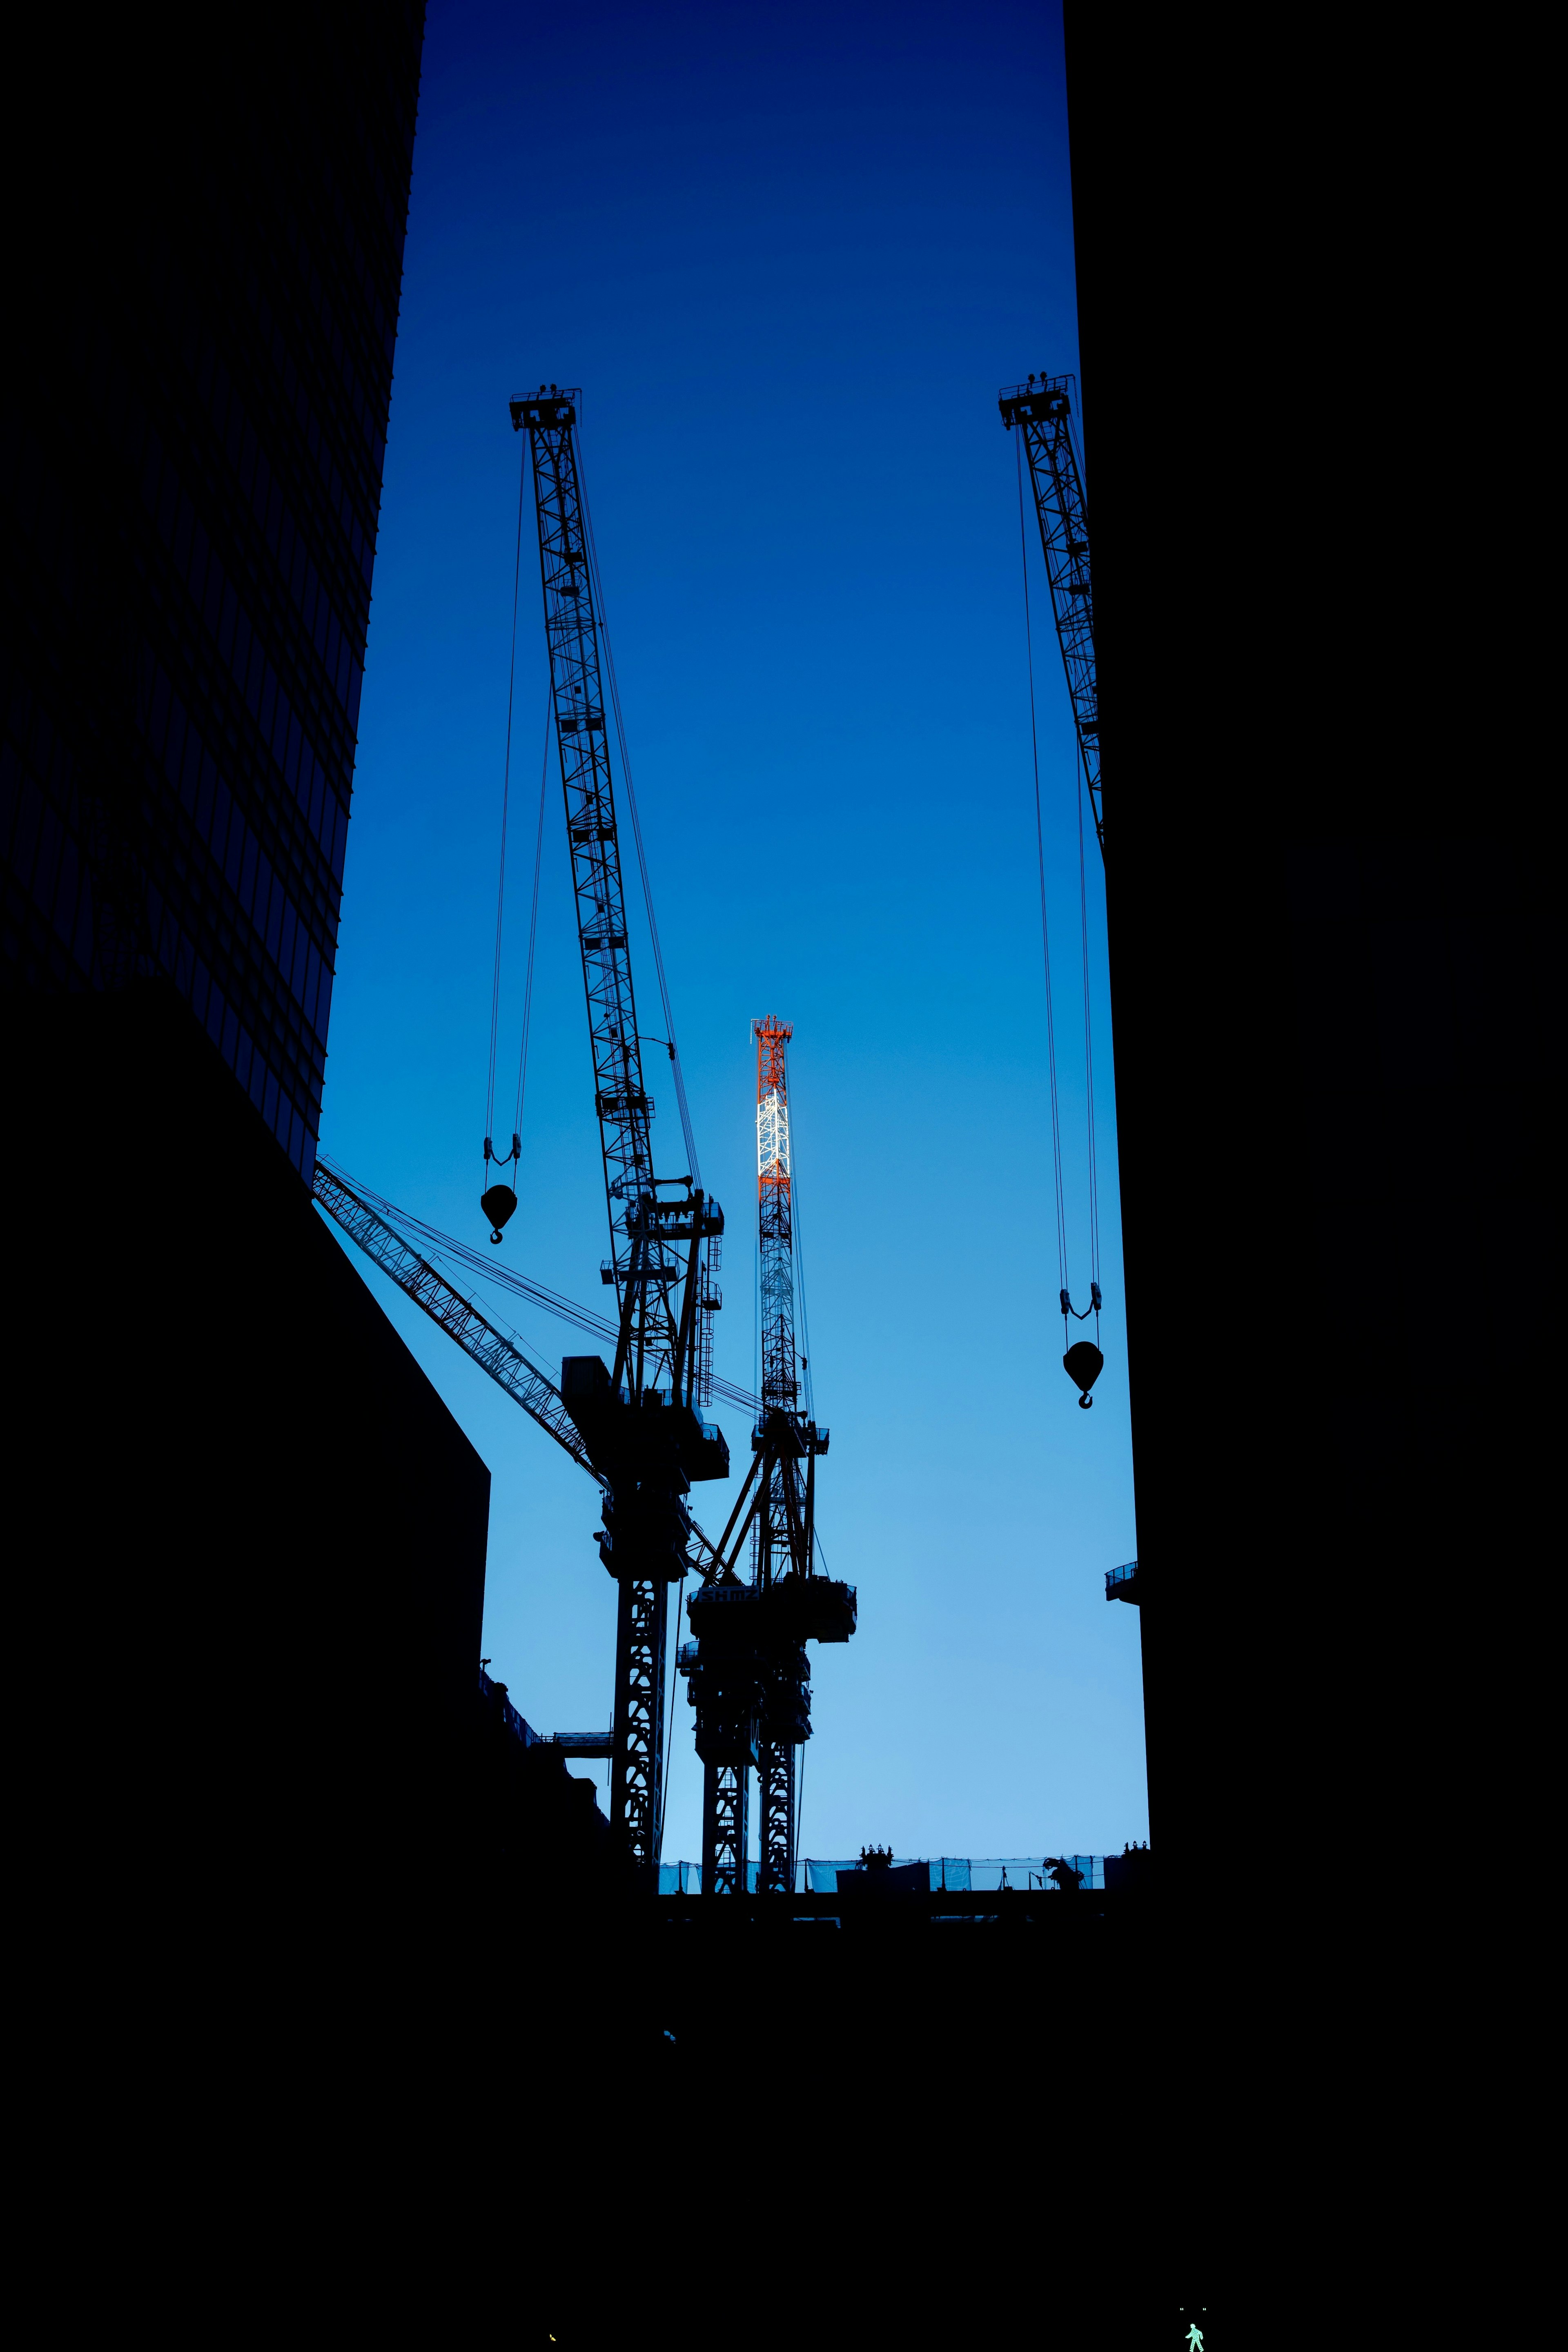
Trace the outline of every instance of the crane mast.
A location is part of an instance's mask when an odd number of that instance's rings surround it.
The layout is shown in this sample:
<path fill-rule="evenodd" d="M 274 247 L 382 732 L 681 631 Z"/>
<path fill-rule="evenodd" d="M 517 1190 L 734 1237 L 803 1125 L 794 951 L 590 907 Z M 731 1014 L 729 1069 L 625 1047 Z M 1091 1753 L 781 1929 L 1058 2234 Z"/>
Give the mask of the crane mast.
<path fill-rule="evenodd" d="M 1019 429 L 1028 466 L 1056 624 L 1074 718 L 1079 756 L 1103 860 L 1105 848 L 1100 779 L 1100 720 L 1093 629 L 1089 543 L 1082 472 L 1074 441 L 1069 376 L 1040 376 L 999 396 L 999 410 L 1005 430 Z"/>
<path fill-rule="evenodd" d="M 800 1385 L 795 1324 L 794 1226 L 786 1052 L 793 1027 L 770 1018 L 753 1024 L 758 1052 L 757 1131 L 760 1330 L 763 1428 L 773 1431 L 764 1488 L 758 1510 L 755 1582 L 765 1593 L 784 1575 L 810 1576 L 816 1432 L 806 1427 L 797 1411 Z M 790 1892 L 794 1883 L 795 1749 L 809 1735 L 809 1665 L 803 1643 L 778 1641 L 764 1662 L 758 1737 L 759 1892 Z M 801 1457 L 807 1461 L 809 1483 L 802 1478 Z"/>
<path fill-rule="evenodd" d="M 687 1173 L 671 1179 L 656 1176 L 651 1137 L 654 1106 L 644 1083 L 607 734 L 601 640 L 589 531 L 574 436 L 578 393 L 552 386 L 510 404 L 513 428 L 530 436 L 555 739 L 565 805 L 611 1246 L 601 1276 L 615 1286 L 620 1316 L 613 1371 L 596 1356 L 564 1360 L 561 1397 L 605 1487 L 598 1549 L 619 1591 L 609 1809 L 632 1858 L 651 1879 L 658 1859 L 663 1811 L 663 1716 L 668 1585 L 686 1574 L 692 1526 L 684 1500 L 692 1481 L 728 1475 L 729 1452 L 720 1431 L 699 1418 L 711 1385 L 710 1317 L 719 1304 L 716 1256 L 723 1213 Z"/>
<path fill-rule="evenodd" d="M 696 1745 L 704 1767 L 702 1883 L 705 1895 L 745 1892 L 750 1773 L 756 1769 L 759 1792 L 759 1894 L 792 1893 L 795 1873 L 796 1751 L 810 1735 L 810 1675 L 805 1641 L 847 1642 L 857 1628 L 855 1588 L 814 1573 L 815 1462 L 828 1452 L 829 1434 L 802 1412 L 795 1337 L 793 1181 L 786 1054 L 793 1028 L 770 1018 L 756 1023 L 759 1297 L 763 1367 L 761 1411 L 752 1435 L 753 1463 L 699 1590 L 687 1606 L 694 1639 L 683 1645 L 678 1662 L 696 1713 Z M 747 1539 L 752 1550 L 750 1583 L 741 1580 L 735 1564 Z"/>

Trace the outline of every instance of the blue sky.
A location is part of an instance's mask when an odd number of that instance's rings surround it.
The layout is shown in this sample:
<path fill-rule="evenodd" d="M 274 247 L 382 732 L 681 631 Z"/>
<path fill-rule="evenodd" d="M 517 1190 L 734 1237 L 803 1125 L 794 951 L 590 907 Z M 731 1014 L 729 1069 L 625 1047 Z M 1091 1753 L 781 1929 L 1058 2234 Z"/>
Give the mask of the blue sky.
<path fill-rule="evenodd" d="M 429 20 L 322 1135 L 323 1148 L 386 1195 L 475 1244 L 487 1230 L 478 1210 L 520 457 L 506 401 L 545 380 L 583 386 L 584 466 L 702 1175 L 729 1216 L 719 1369 L 752 1385 L 754 1014 L 792 1019 L 795 1135 L 816 1405 L 834 1435 L 818 1502 L 828 1562 L 859 1587 L 860 1631 L 848 1647 L 814 1651 L 815 1735 L 805 1754 L 803 1850 L 833 1856 L 875 1840 L 908 1855 L 1102 1851 L 1147 1833 L 1136 1612 L 1103 1601 L 1103 1570 L 1135 1556 L 1101 883 L 1090 846 L 1089 942 L 1097 1028 L 1106 1370 L 1086 1413 L 1061 1370 L 1014 442 L 995 415 L 999 385 L 1078 366 L 1059 12 L 1009 5 L 503 7 L 447 3 Z M 544 1730 L 601 1727 L 609 1717 L 615 1594 L 590 1540 L 597 1496 L 579 1470 L 378 1275 L 366 1276 L 494 1473 L 485 1647 L 529 1721 Z M 558 782 L 547 808 L 521 1207 L 504 1244 L 508 1263 L 595 1305 L 606 1231 Z M 1074 747 L 1058 655 L 1037 606 L 1037 665 L 1073 1281 L 1088 1282 Z M 546 683 L 537 572 L 524 539 L 501 1063 L 515 1067 Z M 679 1687 L 665 1858 L 700 1853 L 700 1776 Z M 526 1311 L 515 1326 L 548 1361 L 585 1343 Z M 683 1165 L 672 1092 L 651 1066 L 666 1165 Z M 647 950 L 637 964 L 643 1027 L 661 1028 Z M 732 1486 L 693 1495 L 714 1532 Z"/>

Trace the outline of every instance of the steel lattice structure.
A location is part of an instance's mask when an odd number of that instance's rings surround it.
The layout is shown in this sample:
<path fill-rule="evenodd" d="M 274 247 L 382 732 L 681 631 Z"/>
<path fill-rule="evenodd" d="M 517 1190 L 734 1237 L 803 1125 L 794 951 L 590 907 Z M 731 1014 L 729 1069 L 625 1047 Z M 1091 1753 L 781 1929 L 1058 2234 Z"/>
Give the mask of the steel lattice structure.
<path fill-rule="evenodd" d="M 704 1767 L 701 1891 L 720 1895 L 749 1893 L 746 1875 L 750 1802 L 750 1769 L 744 1761 L 721 1763 L 710 1761 Z"/>
<path fill-rule="evenodd" d="M 758 1052 L 757 1132 L 760 1313 L 763 1425 L 773 1421 L 778 1433 L 766 1468 L 763 1500 L 756 1519 L 756 1584 L 763 1592 L 790 1570 L 805 1577 L 811 1573 L 800 1463 L 804 1449 L 795 1410 L 801 1388 L 795 1336 L 793 1197 L 786 1050 L 794 1027 L 769 1018 L 753 1024 Z M 794 1883 L 795 1747 L 809 1732 L 809 1667 L 803 1643 L 777 1643 L 766 1659 L 758 1742 L 759 1892 L 789 1892 Z"/>
<path fill-rule="evenodd" d="M 813 1573 L 816 1460 L 828 1451 L 829 1434 L 801 1412 L 795 1312 L 794 1195 L 786 1056 L 791 1027 L 770 1019 L 752 1024 L 758 1049 L 757 1139 L 763 1397 L 753 1437 L 753 1463 L 689 1613 L 696 1639 L 683 1646 L 679 1660 L 697 1717 L 697 1746 L 705 1769 L 702 1869 L 704 1892 L 745 1892 L 750 1772 L 757 1769 L 759 1802 L 759 1893 L 794 1891 L 796 1751 L 811 1733 L 807 1640 L 846 1641 L 856 1628 L 854 1589 Z M 735 1565 L 746 1539 L 751 1545 L 752 1580 L 742 1582 Z"/>
<path fill-rule="evenodd" d="M 500 1332 L 322 1160 L 318 1160 L 312 1181 L 313 1197 L 333 1220 L 378 1265 L 591 1475 L 599 1476 L 557 1387 L 528 1358 L 516 1339 Z"/>
<path fill-rule="evenodd" d="M 722 1213 L 690 1180 L 657 1178 L 650 1136 L 655 1108 L 644 1085 L 607 730 L 602 639 L 590 535 L 574 436 L 578 394 L 553 387 L 510 404 L 514 429 L 529 434 L 554 727 L 571 855 L 610 1235 L 605 1279 L 615 1284 L 620 1319 L 614 1371 L 595 1357 L 565 1360 L 562 1396 L 606 1489 L 600 1557 L 619 1586 L 610 1811 L 634 1861 L 652 1876 L 662 1831 L 663 1709 L 668 1586 L 686 1573 L 691 1524 L 683 1501 L 692 1480 L 727 1475 L 729 1454 L 720 1432 L 698 1419 L 712 1362 L 707 1326 L 719 1298 L 710 1251 L 723 1227 Z M 683 1198 L 660 1201 L 660 1183 L 684 1186 Z"/>
<path fill-rule="evenodd" d="M 1028 464 L 1057 631 L 1064 663 L 1081 762 L 1102 857 L 1105 847 L 1100 778 L 1100 719 L 1094 646 L 1089 541 L 1082 475 L 1072 431 L 1071 377 L 1041 377 L 999 395 L 999 409 L 1005 429 L 1019 429 Z"/>
<path fill-rule="evenodd" d="M 584 1444 L 573 1408 L 512 1336 L 501 1333 L 336 1171 L 319 1160 L 313 1181 L 314 1198 L 336 1223 L 607 1492 L 600 1546 L 608 1566 L 626 1518 L 643 1522 L 629 1532 L 681 1547 L 674 1572 L 683 1575 L 699 1563 L 683 1550 L 688 1538 L 716 1559 L 714 1549 L 679 1502 L 665 1492 L 663 1529 L 647 1525 L 658 1506 L 633 1485 L 617 1496 Z M 643 1757 L 662 1752 L 664 1722 L 663 1635 L 668 1575 L 619 1579 L 617 1724 L 626 1723 L 620 1817 L 636 1831 L 660 1792 L 640 1764 Z M 723 1793 L 731 1807 L 740 1801 L 739 1851 L 744 1853 L 746 1783 L 743 1772 Z M 567 1370 L 599 1364 L 598 1359 L 568 1360 Z M 613 1774 L 616 1764 L 616 1730 L 609 1742 Z M 657 1843 L 657 1814 L 650 1832 Z"/>

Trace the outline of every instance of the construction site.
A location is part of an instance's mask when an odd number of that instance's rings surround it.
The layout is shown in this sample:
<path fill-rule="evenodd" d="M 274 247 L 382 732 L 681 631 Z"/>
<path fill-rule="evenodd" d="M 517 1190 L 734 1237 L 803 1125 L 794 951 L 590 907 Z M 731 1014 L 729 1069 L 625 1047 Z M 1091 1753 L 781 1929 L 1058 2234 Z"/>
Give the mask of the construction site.
<path fill-rule="evenodd" d="M 368 2184 L 455 2149 L 416 2201 L 433 2248 L 482 2242 L 495 2270 L 454 2332 L 574 2344 L 944 2341 L 987 2309 L 1060 2341 L 1214 2351 L 1275 2341 L 1262 2188 L 1332 2027 L 1314 1852 L 1389 1754 L 1377 1624 L 1391 1552 L 1458 1570 L 1484 1512 L 1485 1410 L 1447 1380 L 1428 1265 L 1478 1226 L 1477 1125 L 1510 1200 L 1535 1197 L 1522 1065 L 1489 1057 L 1500 994 L 1530 1000 L 1528 882 L 1505 829 L 1451 835 L 1440 790 L 1324 791 L 1374 738 L 1317 698 L 1298 525 L 1273 527 L 1304 391 L 1256 373 L 1242 247 L 1185 263 L 1226 134 L 1199 58 L 1077 6 L 893 26 L 879 7 L 721 39 L 708 9 L 552 20 L 344 2 L 216 52 L 207 108 L 171 30 L 123 43 L 29 136 L 73 153 L 58 236 L 21 270 L 32 365 L 7 383 L 3 863 L 12 1325 L 11 1486 L 27 1879 L 39 1981 L 79 2020 L 82 2075 L 208 2133 L 216 2062 L 247 2139 L 300 2126 L 300 2177 L 331 2198 L 335 2143 Z M 815 294 L 765 332 L 728 293 L 752 268 L 778 306 L 823 205 Z M 1198 385 L 1251 384 L 1229 441 L 1192 453 Z M 1396 1306 L 1355 1364 L 1331 1300 L 1359 1282 Z M 877 310 L 903 267 L 882 184 L 936 307 Z M 588 201 L 567 89 L 599 121 Z M 952 333 L 929 386 L 908 371 L 916 335 Z M 1005 285 L 992 216 L 1043 274 Z M 668 302 L 694 352 L 650 350 Z M 1426 776 L 1468 755 L 1434 725 Z M 833 2221 L 785 2254 L 784 2217 Z"/>

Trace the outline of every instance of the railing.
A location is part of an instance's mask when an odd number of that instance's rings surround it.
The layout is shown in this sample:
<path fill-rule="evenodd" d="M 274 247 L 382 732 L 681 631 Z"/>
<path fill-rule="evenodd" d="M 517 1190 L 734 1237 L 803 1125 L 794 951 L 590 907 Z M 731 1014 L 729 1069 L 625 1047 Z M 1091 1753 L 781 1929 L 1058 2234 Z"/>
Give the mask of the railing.
<path fill-rule="evenodd" d="M 1080 1873 L 1083 1891 L 1104 1890 L 1104 1856 L 1070 1854 L 1059 1857 L 944 1858 L 925 1861 L 931 1893 L 1058 1892 L 1047 1871 L 1047 1863 L 1058 1858 Z M 856 1861 L 804 1859 L 797 1863 L 795 1892 L 804 1895 L 837 1894 L 841 1872 L 863 1882 L 876 1874 L 863 1871 Z M 659 1894 L 687 1895 L 701 1893 L 701 1871 L 699 1864 L 681 1862 L 660 1864 Z M 747 1892 L 755 1893 L 760 1864 L 752 1861 L 747 1867 Z M 906 1870 L 921 1864 L 896 1858 L 891 1867 Z"/>
<path fill-rule="evenodd" d="M 1138 1562 L 1134 1560 L 1106 1572 L 1107 1599 L 1115 1598 L 1119 1589 L 1136 1581 Z"/>
<path fill-rule="evenodd" d="M 526 1748 L 543 1743 L 543 1736 L 535 1732 L 511 1703 L 506 1690 L 506 1686 L 492 1680 L 481 1667 L 479 1674 L 480 1697 L 498 1707 L 507 1729 Z"/>

